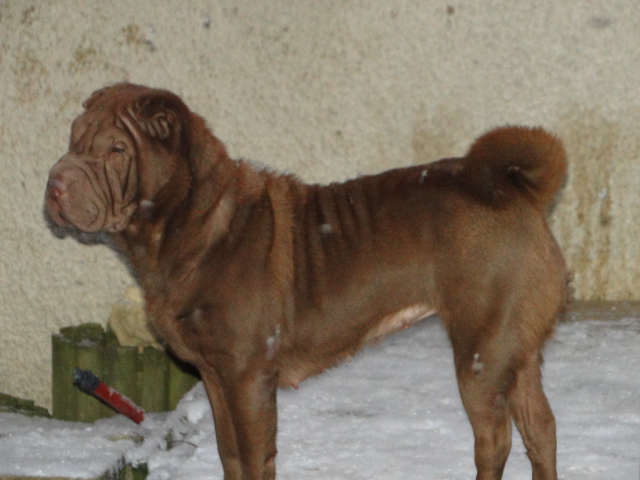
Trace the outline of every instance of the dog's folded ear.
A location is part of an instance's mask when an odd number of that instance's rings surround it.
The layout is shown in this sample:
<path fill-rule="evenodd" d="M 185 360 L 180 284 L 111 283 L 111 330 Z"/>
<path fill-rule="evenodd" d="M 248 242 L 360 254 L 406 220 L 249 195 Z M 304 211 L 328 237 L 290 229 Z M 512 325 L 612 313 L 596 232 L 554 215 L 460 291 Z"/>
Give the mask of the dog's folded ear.
<path fill-rule="evenodd" d="M 107 86 L 93 92 L 89 98 L 85 100 L 82 104 L 83 108 L 90 109 L 99 99 L 104 97 L 105 93 L 113 89 L 114 86 Z"/>
<path fill-rule="evenodd" d="M 160 140 L 166 140 L 179 137 L 181 130 L 181 117 L 180 112 L 185 108 L 181 105 L 177 104 L 172 98 L 162 95 L 153 95 L 142 99 L 134 105 L 130 107 L 129 112 L 142 131 L 152 138 Z"/>

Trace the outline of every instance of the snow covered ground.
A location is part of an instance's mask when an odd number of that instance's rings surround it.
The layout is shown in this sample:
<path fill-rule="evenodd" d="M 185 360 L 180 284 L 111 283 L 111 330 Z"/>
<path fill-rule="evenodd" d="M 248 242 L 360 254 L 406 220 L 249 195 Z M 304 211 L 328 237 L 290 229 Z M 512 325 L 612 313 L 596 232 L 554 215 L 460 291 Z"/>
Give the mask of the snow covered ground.
<path fill-rule="evenodd" d="M 458 397 L 448 339 L 435 317 L 362 352 L 355 360 L 302 384 L 299 390 L 279 391 L 278 477 L 282 480 L 309 479 L 357 480 L 362 479 L 458 479 L 474 477 L 472 433 Z M 558 469 L 561 480 L 640 480 L 640 319 L 625 319 L 613 321 L 588 321 L 561 324 L 547 348 L 543 382 L 558 423 Z M 0 414 L 0 474 L 10 474 L 88 477 L 126 452 L 128 459 L 148 462 L 150 469 L 149 480 L 205 480 L 222 478 L 210 411 L 200 384 L 184 398 L 177 410 L 168 414 L 152 414 L 140 427 L 121 417 L 86 425 Z M 531 479 L 530 467 L 520 438 L 514 428 L 513 446 L 504 477 L 510 480 Z M 134 447 L 134 435 L 144 436 L 144 443 Z M 167 448 L 166 434 L 171 433 L 171 448 Z"/>
<path fill-rule="evenodd" d="M 91 424 L 67 422 L 42 418 L 33 418 L 11 413 L 0 413 L 0 477 L 7 475 L 43 477 L 96 478 L 116 466 L 125 453 L 133 449 L 140 429 L 136 424 L 121 416 Z"/>

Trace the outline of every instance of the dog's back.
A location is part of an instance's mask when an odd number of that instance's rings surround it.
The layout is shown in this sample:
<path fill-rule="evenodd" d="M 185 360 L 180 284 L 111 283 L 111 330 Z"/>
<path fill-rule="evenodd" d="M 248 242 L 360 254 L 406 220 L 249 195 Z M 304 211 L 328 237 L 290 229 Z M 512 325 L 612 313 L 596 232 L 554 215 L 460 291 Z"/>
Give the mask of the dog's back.
<path fill-rule="evenodd" d="M 449 316 L 463 316 L 470 322 L 469 314 L 455 313 L 462 309 L 485 309 L 501 300 L 491 297 L 500 281 L 533 297 L 548 295 L 537 308 L 557 310 L 560 299 L 553 298 L 566 280 L 565 267 L 558 247 L 546 224 L 546 211 L 566 175 L 566 160 L 562 143 L 540 128 L 507 127 L 492 131 L 477 140 L 465 157 L 441 160 L 430 164 L 398 169 L 337 184 L 304 186 L 296 201 L 294 254 L 296 273 L 295 292 L 301 321 L 311 329 L 324 323 L 318 319 L 326 317 L 344 331 L 345 343 L 355 344 L 346 331 L 356 326 L 360 332 L 367 331 L 380 320 L 410 306 L 429 305 L 438 310 L 446 323 Z M 389 321 L 388 332 L 398 327 Z M 522 281 L 527 287 L 516 287 Z"/>

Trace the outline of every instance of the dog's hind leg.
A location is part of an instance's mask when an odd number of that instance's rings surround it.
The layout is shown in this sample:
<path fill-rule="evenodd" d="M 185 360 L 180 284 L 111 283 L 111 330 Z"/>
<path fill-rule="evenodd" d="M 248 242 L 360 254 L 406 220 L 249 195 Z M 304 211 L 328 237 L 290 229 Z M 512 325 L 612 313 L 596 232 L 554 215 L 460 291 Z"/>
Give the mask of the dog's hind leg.
<path fill-rule="evenodd" d="M 469 354 L 454 351 L 458 384 L 463 404 L 473 429 L 475 441 L 474 447 L 477 472 L 476 480 L 498 480 L 502 478 L 502 474 L 511 448 L 511 418 L 506 393 L 506 387 L 507 381 L 504 373 L 490 364 L 483 364 L 482 353 L 473 352 Z"/>
<path fill-rule="evenodd" d="M 508 404 L 513 416 L 514 421 L 521 435 L 531 462 L 533 473 L 532 480 L 556 480 L 556 446 L 555 419 L 542 387 L 540 367 L 541 361 L 541 354 L 537 352 L 528 357 L 523 365 L 515 374 L 513 384 L 508 394 Z"/>

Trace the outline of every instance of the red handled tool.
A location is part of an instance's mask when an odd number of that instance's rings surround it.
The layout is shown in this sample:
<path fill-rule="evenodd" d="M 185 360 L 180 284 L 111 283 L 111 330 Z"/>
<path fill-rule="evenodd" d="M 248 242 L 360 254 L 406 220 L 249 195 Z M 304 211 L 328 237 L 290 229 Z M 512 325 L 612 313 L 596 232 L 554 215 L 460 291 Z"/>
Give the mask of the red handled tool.
<path fill-rule="evenodd" d="M 84 392 L 97 398 L 119 413 L 126 416 L 138 424 L 144 420 L 144 410 L 137 406 L 129 399 L 101 381 L 93 372 L 76 367 L 74 371 L 74 384 Z"/>

